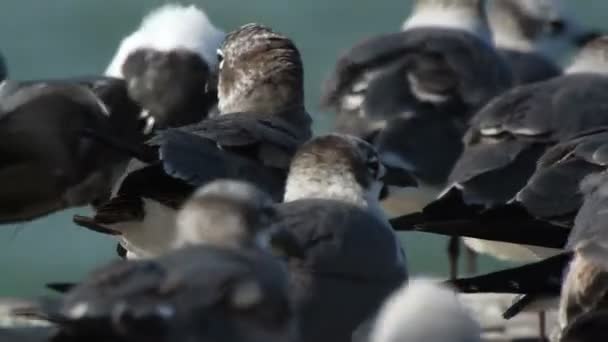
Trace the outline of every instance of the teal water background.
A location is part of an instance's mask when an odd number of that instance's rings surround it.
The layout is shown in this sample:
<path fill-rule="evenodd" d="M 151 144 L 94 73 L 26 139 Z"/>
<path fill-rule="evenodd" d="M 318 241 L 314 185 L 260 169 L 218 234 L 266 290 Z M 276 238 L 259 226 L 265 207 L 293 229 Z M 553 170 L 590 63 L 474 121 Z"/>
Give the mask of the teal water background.
<path fill-rule="evenodd" d="M 7 59 L 11 77 L 17 79 L 60 77 L 101 73 L 109 62 L 122 37 L 137 27 L 142 16 L 151 9 L 166 2 L 157 0 L 0 0 L 0 49 Z M 410 0 L 207 0 L 184 2 L 198 4 L 204 8 L 214 23 L 227 31 L 249 22 L 262 22 L 290 36 L 301 50 L 305 62 L 306 87 L 309 110 L 315 113 L 316 131 L 323 132 L 330 128 L 332 121 L 331 116 L 320 112 L 318 108 L 319 91 L 321 83 L 342 51 L 364 37 L 397 30 L 410 9 Z M 71 222 L 71 214 L 88 211 L 81 209 L 58 214 L 32 223 L 0 227 L 0 296 L 44 294 L 43 283 L 51 281 L 77 280 L 93 267 L 114 257 L 114 241 L 77 228 Z M 411 270 L 415 273 L 445 275 L 447 268 L 443 239 L 416 234 L 403 234 Z M 607 28 L 608 1 L 569 1 L 568 5 L 574 15 L 590 25 Z M 489 270 L 504 265 L 488 258 L 482 258 L 482 269 Z"/>

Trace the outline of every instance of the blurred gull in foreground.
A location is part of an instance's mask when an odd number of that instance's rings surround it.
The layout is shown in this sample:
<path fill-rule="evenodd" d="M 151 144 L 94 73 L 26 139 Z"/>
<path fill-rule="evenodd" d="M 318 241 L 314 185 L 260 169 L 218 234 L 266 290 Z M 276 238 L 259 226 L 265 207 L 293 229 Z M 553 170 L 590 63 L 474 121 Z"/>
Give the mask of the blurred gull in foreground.
<path fill-rule="evenodd" d="M 15 313 L 42 318 L 57 323 L 59 332 L 53 341 L 69 341 L 83 339 L 131 341 L 135 340 L 176 341 L 228 340 L 233 341 L 297 341 L 297 325 L 294 311 L 288 297 L 288 280 L 283 264 L 267 252 L 264 242 L 269 234 L 268 220 L 273 211 L 266 207 L 270 203 L 270 198 L 249 184 L 233 181 L 215 181 L 202 188 L 189 200 L 180 214 L 176 243 L 184 248 L 169 252 L 161 257 L 144 261 L 117 261 L 95 271 L 80 284 L 72 288 L 61 299 L 48 299 L 37 304 L 15 304 Z"/>
<path fill-rule="evenodd" d="M 458 342 L 481 342 L 481 327 L 470 315 L 452 290 L 428 279 L 413 279 L 389 297 L 384 304 L 376 320 L 370 342 L 443 342 L 447 341 Z"/>

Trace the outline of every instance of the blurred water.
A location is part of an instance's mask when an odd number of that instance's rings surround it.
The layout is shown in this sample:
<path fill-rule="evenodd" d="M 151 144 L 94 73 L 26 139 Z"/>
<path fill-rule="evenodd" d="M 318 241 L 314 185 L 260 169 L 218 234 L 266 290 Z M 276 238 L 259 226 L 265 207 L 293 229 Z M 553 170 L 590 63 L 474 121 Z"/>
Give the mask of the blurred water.
<path fill-rule="evenodd" d="M 162 0 L 102 0 L 95 1 L 73 0 L 1 0 L 0 5 L 0 49 L 6 56 L 12 78 L 20 79 L 70 76 L 103 72 L 122 37 L 137 26 L 142 15 L 154 7 L 166 2 Z M 306 86 L 309 108 L 315 115 L 317 132 L 324 131 L 331 126 L 331 117 L 318 111 L 319 87 L 340 52 L 363 37 L 396 30 L 409 10 L 410 1 L 400 0 L 305 0 L 208 0 L 190 2 L 202 5 L 216 25 L 228 30 L 248 22 L 264 23 L 290 36 L 300 48 L 305 62 Z M 15 295 L 35 295 L 43 293 L 42 284 L 49 281 L 77 280 L 92 267 L 114 257 L 114 241 L 75 228 L 71 223 L 72 211 L 27 224 L 0 229 L 0 296 Z M 413 234 L 404 235 L 409 261 L 414 272 L 445 274 L 446 268 L 443 239 Z M 599 27 L 608 27 L 602 20 L 608 6 L 608 2 L 590 1 L 576 7 L 576 2 L 572 1 L 568 3 L 576 15 Z M 484 259 L 482 263 L 483 269 L 496 268 L 500 263 Z"/>

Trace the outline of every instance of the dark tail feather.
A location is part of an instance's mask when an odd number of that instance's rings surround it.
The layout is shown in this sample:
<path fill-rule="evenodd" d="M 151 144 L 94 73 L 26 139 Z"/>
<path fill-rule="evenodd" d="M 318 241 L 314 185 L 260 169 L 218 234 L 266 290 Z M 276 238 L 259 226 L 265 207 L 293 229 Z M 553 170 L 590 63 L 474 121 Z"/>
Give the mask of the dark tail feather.
<path fill-rule="evenodd" d="M 482 209 L 478 206 L 469 206 L 465 204 L 458 190 L 455 190 L 425 208 L 422 212 L 391 219 L 390 222 L 396 231 L 416 231 L 451 236 L 460 236 L 480 239 L 561 249 L 566 243 L 570 230 L 564 227 L 540 220 L 533 217 L 519 204 L 511 204 L 489 209 Z"/>
<path fill-rule="evenodd" d="M 138 145 L 121 140 L 120 138 L 103 135 L 91 129 L 82 129 L 82 135 L 96 141 L 101 144 L 146 163 L 151 163 L 158 160 L 158 155 L 155 148 L 144 144 Z"/>
<path fill-rule="evenodd" d="M 455 288 L 459 291 L 465 293 L 497 293 L 530 294 L 559 295 L 561 289 L 562 277 L 563 271 L 570 261 L 572 256 L 571 252 L 566 252 L 539 262 L 495 272 L 484 275 L 468 278 L 464 278 L 447 281 L 446 284 Z"/>
<path fill-rule="evenodd" d="M 497 241 L 518 244 L 530 245 L 549 248 L 562 249 L 565 245 L 567 241 L 569 230 L 563 227 L 537 220 L 526 222 L 522 222 L 505 218 L 501 221 L 489 221 L 482 219 L 476 220 L 465 220 L 436 222 L 412 225 L 409 229 L 400 229 L 404 226 L 398 226 L 396 230 L 405 230 L 422 232 L 450 236 L 458 236 L 475 238 L 484 240 Z M 417 219 L 420 217 L 412 216 L 411 219 Z"/>
<path fill-rule="evenodd" d="M 64 294 L 72 290 L 78 284 L 74 283 L 49 283 L 45 285 L 48 289 L 49 289 L 59 293 Z"/>
<path fill-rule="evenodd" d="M 444 195 L 426 206 L 421 212 L 407 215 L 391 219 L 390 222 L 394 229 L 398 231 L 403 231 L 418 230 L 415 226 L 437 222 L 444 222 L 470 220 L 476 216 L 483 210 L 482 206 L 465 204 L 462 193 L 458 188 L 453 188 Z"/>
<path fill-rule="evenodd" d="M 73 222 L 77 225 L 95 232 L 107 235 L 114 235 L 112 236 L 120 235 L 120 232 L 107 228 L 97 223 L 95 219 L 89 217 L 78 215 L 73 215 Z"/>
<path fill-rule="evenodd" d="M 514 317 L 526 309 L 530 305 L 536 301 L 539 295 L 535 294 L 526 294 L 517 297 L 510 307 L 506 309 L 503 313 L 503 318 L 508 320 Z"/>

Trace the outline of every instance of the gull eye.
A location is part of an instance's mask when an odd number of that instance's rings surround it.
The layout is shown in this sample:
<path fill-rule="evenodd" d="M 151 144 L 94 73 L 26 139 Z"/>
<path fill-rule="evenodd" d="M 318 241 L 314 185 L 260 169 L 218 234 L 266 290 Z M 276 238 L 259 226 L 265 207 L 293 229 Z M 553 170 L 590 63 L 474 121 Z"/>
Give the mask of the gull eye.
<path fill-rule="evenodd" d="M 219 66 L 220 71 L 223 67 L 224 61 L 224 54 L 222 50 L 218 49 L 217 50 L 217 57 L 219 65 Z"/>

